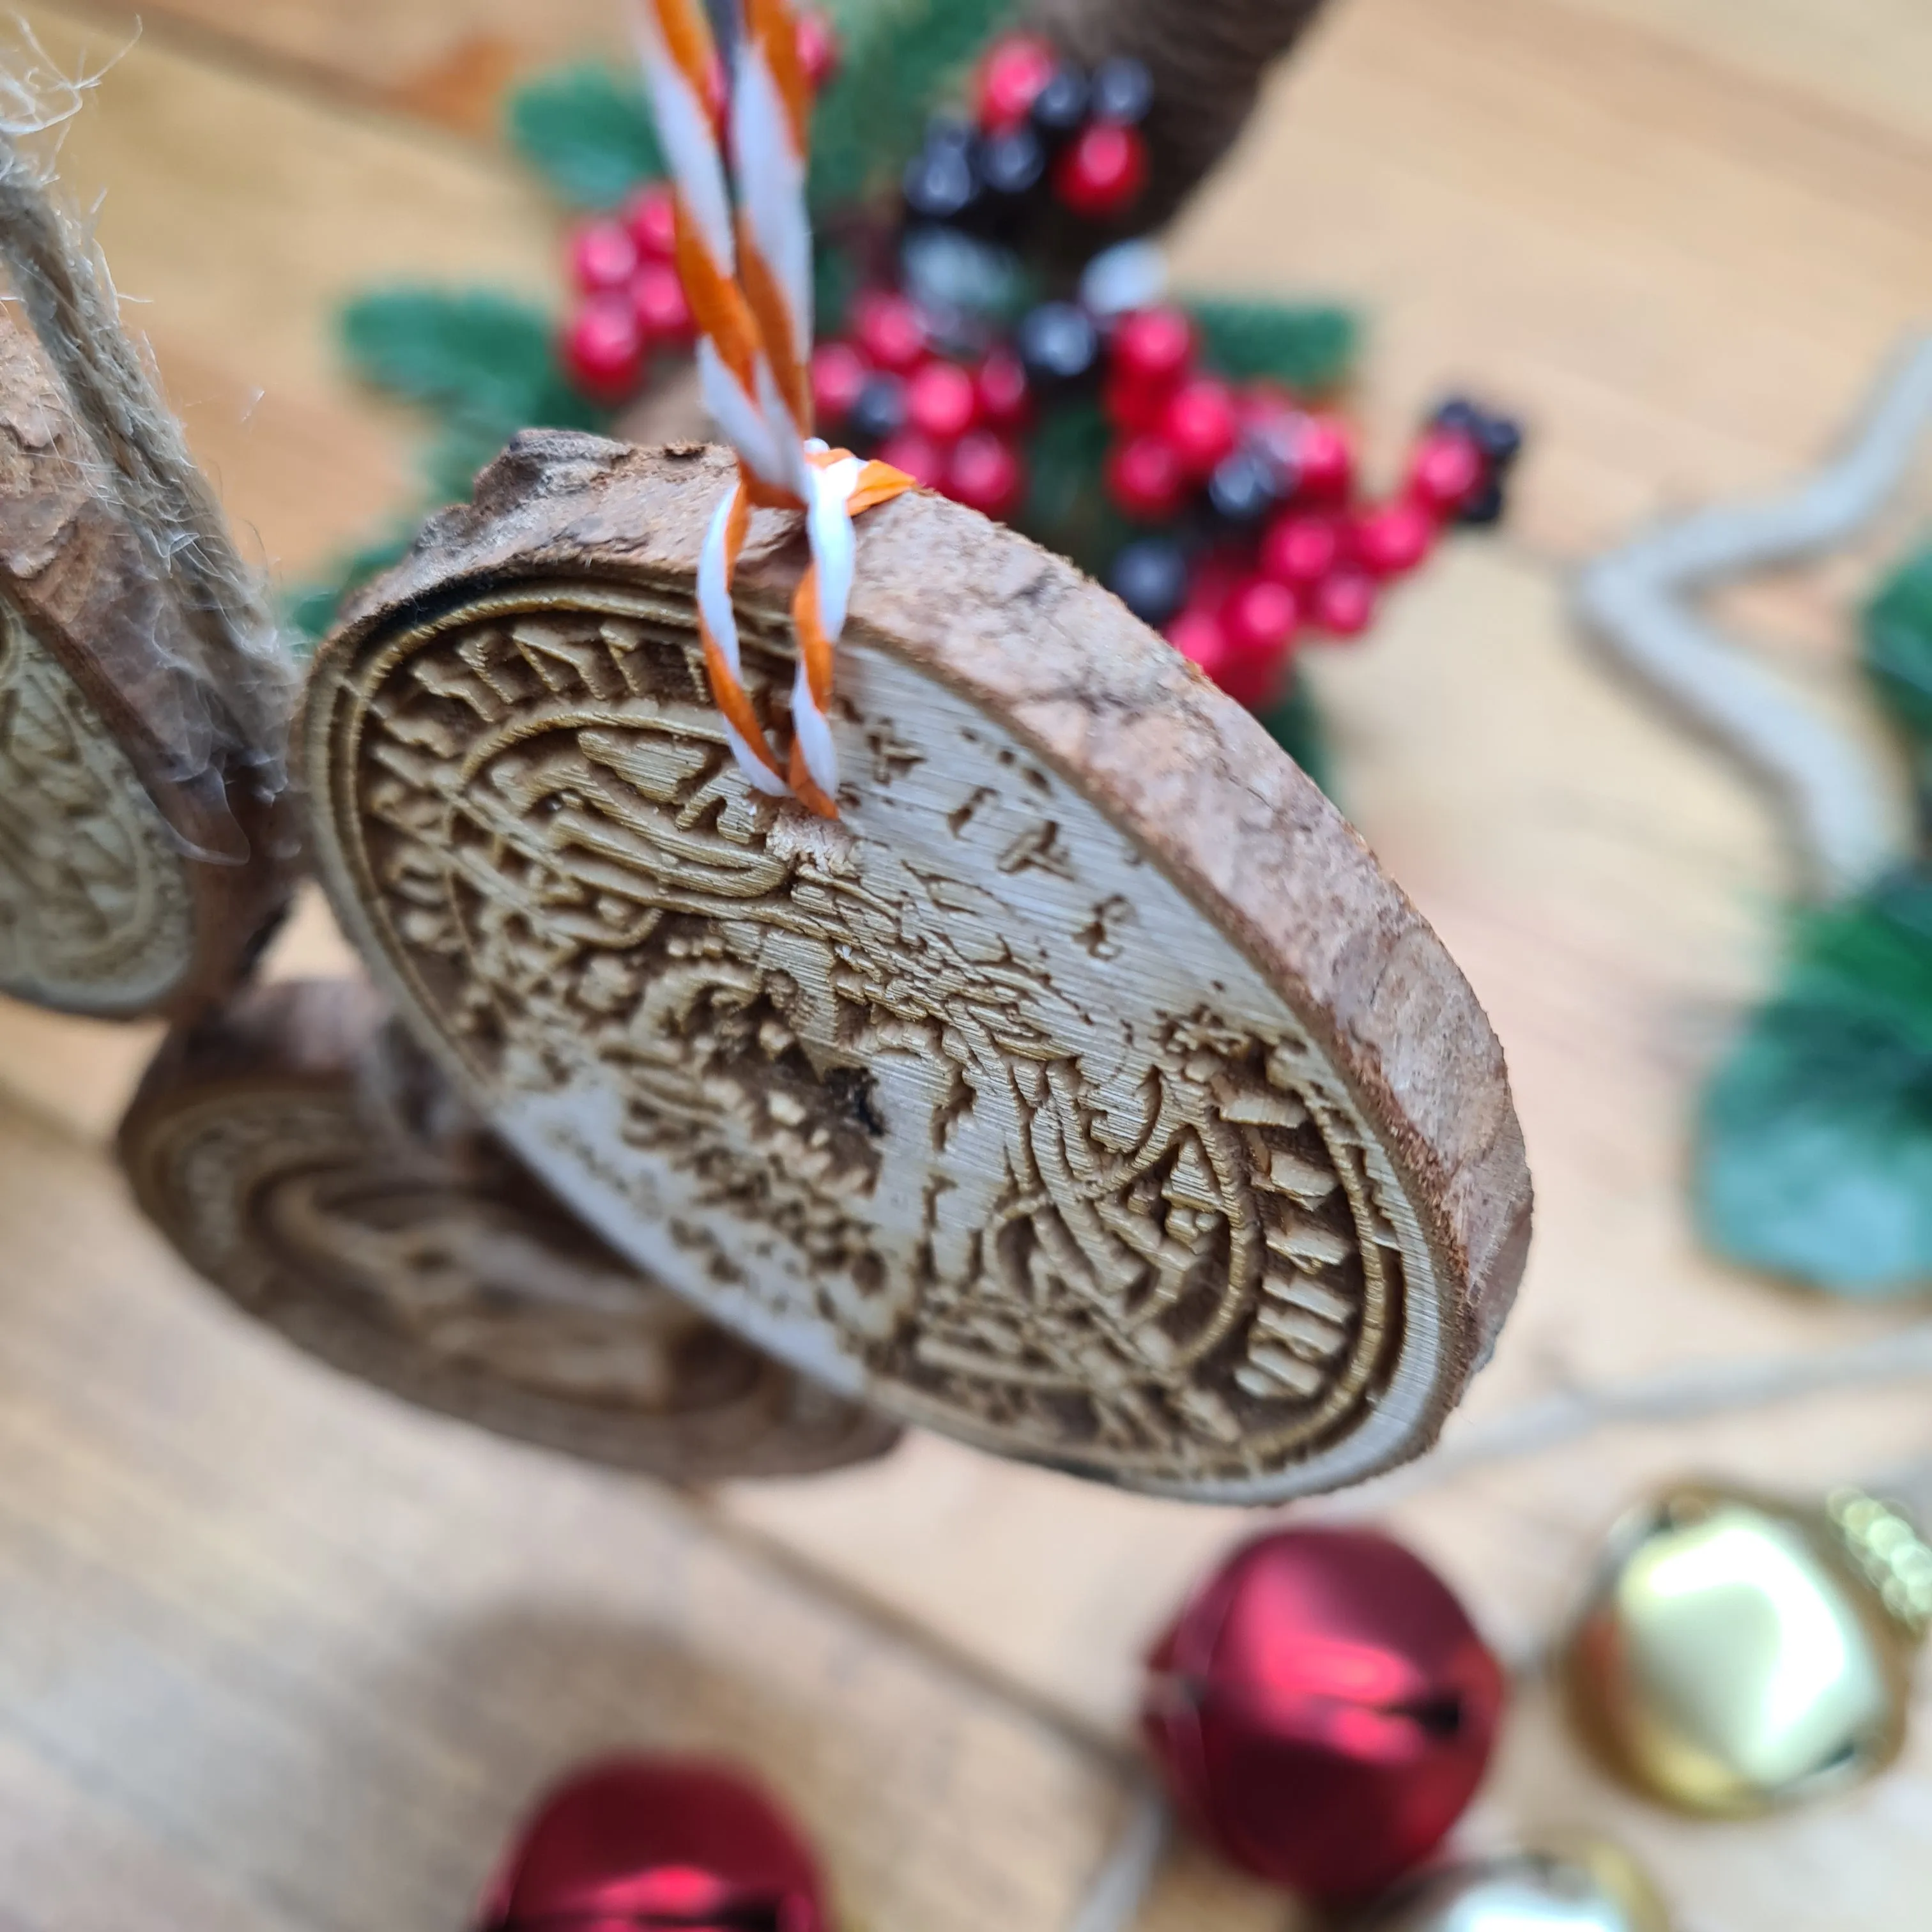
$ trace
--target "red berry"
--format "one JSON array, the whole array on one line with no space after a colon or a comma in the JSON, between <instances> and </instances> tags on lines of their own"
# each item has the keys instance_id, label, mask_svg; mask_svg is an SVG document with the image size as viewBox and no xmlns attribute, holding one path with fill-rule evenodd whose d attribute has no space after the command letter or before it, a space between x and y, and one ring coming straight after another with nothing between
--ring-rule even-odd
<instances>
[{"instance_id":1,"label":"red berry","mask_svg":"<svg viewBox=\"0 0 1932 1932\"><path fill-rule=\"evenodd\" d=\"M1019 458L1010 445L988 430L974 430L962 438L952 452L942 488L953 500L994 518L1004 518L1017 508L1024 490L1026 475Z\"/></svg>"},{"instance_id":2,"label":"red berry","mask_svg":"<svg viewBox=\"0 0 1932 1932\"><path fill-rule=\"evenodd\" d=\"M1164 634L1173 646L1208 676L1218 682L1227 666L1228 641L1216 615L1192 603L1168 625Z\"/></svg>"},{"instance_id":3,"label":"red berry","mask_svg":"<svg viewBox=\"0 0 1932 1932\"><path fill-rule=\"evenodd\" d=\"M1259 656L1273 660L1285 652L1300 620L1300 608L1294 592L1287 586L1266 578L1256 577L1241 585L1230 597L1221 618L1232 647L1244 657Z\"/></svg>"},{"instance_id":4,"label":"red berry","mask_svg":"<svg viewBox=\"0 0 1932 1932\"><path fill-rule=\"evenodd\" d=\"M1144 521L1160 522L1171 517L1181 507L1189 482L1172 444L1161 436L1142 434L1115 446L1107 458L1105 476L1106 488L1116 504L1129 516Z\"/></svg>"},{"instance_id":5,"label":"red berry","mask_svg":"<svg viewBox=\"0 0 1932 1932\"><path fill-rule=\"evenodd\" d=\"M1191 572L1187 602L1190 608L1199 608L1219 617L1236 588L1247 581L1252 573L1248 561L1237 549L1226 548L1211 551L1196 560Z\"/></svg>"},{"instance_id":6,"label":"red berry","mask_svg":"<svg viewBox=\"0 0 1932 1932\"><path fill-rule=\"evenodd\" d=\"M1335 636L1354 637L1364 631L1372 618L1377 593L1376 581L1364 572L1345 567L1336 571L1313 589L1310 616L1316 628Z\"/></svg>"},{"instance_id":7,"label":"red berry","mask_svg":"<svg viewBox=\"0 0 1932 1932\"><path fill-rule=\"evenodd\" d=\"M1073 214L1087 219L1101 221L1122 214L1138 198L1148 181L1149 164L1146 141L1137 129L1107 122L1088 124L1060 157L1054 172L1054 190L1060 202Z\"/></svg>"},{"instance_id":8,"label":"red berry","mask_svg":"<svg viewBox=\"0 0 1932 1932\"><path fill-rule=\"evenodd\" d=\"M796 22L796 34L798 60L808 82L815 93L837 74L842 51L834 24L826 14L814 11L801 14Z\"/></svg>"},{"instance_id":9,"label":"red berry","mask_svg":"<svg viewBox=\"0 0 1932 1932\"><path fill-rule=\"evenodd\" d=\"M631 298L639 326L650 342L662 344L681 344L689 341L694 334L694 326L688 300L676 271L668 263L648 261L640 268L631 285Z\"/></svg>"},{"instance_id":10,"label":"red berry","mask_svg":"<svg viewBox=\"0 0 1932 1932\"><path fill-rule=\"evenodd\" d=\"M1324 517L1291 512L1277 518L1264 535L1259 551L1259 565L1264 575L1296 590L1304 590L1324 580L1335 567L1342 554L1342 531L1334 520Z\"/></svg>"},{"instance_id":11,"label":"red berry","mask_svg":"<svg viewBox=\"0 0 1932 1932\"><path fill-rule=\"evenodd\" d=\"M614 220L602 219L586 222L578 228L571 238L571 267L573 281L580 292L590 296L621 290L627 286L639 264L639 248L626 226Z\"/></svg>"},{"instance_id":12,"label":"red berry","mask_svg":"<svg viewBox=\"0 0 1932 1932\"><path fill-rule=\"evenodd\" d=\"M908 427L943 445L953 444L973 426L978 408L977 390L972 374L956 364L935 361L920 369L908 382L906 394Z\"/></svg>"},{"instance_id":13,"label":"red berry","mask_svg":"<svg viewBox=\"0 0 1932 1932\"><path fill-rule=\"evenodd\" d=\"M903 430L887 440L877 452L878 460L911 476L916 483L926 488L938 489L945 478L947 466L946 452L931 439L911 430Z\"/></svg>"},{"instance_id":14,"label":"red berry","mask_svg":"<svg viewBox=\"0 0 1932 1932\"><path fill-rule=\"evenodd\" d=\"M975 95L980 126L988 134L1015 128L1026 119L1035 99L1058 68L1058 58L1051 44L1036 36L1024 34L1002 35L988 50L980 70Z\"/></svg>"},{"instance_id":15,"label":"red berry","mask_svg":"<svg viewBox=\"0 0 1932 1932\"><path fill-rule=\"evenodd\" d=\"M1437 532L1434 518L1416 504L1405 500L1370 511L1357 521L1352 533L1352 548L1359 562L1375 575L1388 577L1412 570L1427 555Z\"/></svg>"},{"instance_id":16,"label":"red berry","mask_svg":"<svg viewBox=\"0 0 1932 1932\"><path fill-rule=\"evenodd\" d=\"M860 351L875 368L896 374L909 374L926 359L928 334L924 319L916 304L904 296L889 291L874 290L861 294L853 307L853 333Z\"/></svg>"},{"instance_id":17,"label":"red berry","mask_svg":"<svg viewBox=\"0 0 1932 1932\"><path fill-rule=\"evenodd\" d=\"M648 259L670 260L675 254L676 218L675 201L670 188L663 183L656 183L638 190L626 204L622 218L641 256Z\"/></svg>"},{"instance_id":18,"label":"red berry","mask_svg":"<svg viewBox=\"0 0 1932 1932\"><path fill-rule=\"evenodd\" d=\"M1346 497L1352 485L1354 466L1352 443L1346 428L1333 417L1310 416L1302 423L1294 446L1293 454L1300 494L1323 500L1340 500Z\"/></svg>"},{"instance_id":19,"label":"red berry","mask_svg":"<svg viewBox=\"0 0 1932 1932\"><path fill-rule=\"evenodd\" d=\"M993 428L1010 430L1024 427L1031 416L1031 397L1024 368L1017 356L1004 348L996 348L988 355L976 374L978 410L981 419Z\"/></svg>"},{"instance_id":20,"label":"red berry","mask_svg":"<svg viewBox=\"0 0 1932 1932\"><path fill-rule=\"evenodd\" d=\"M816 420L833 428L844 424L871 372L859 352L850 344L839 340L821 344L814 350L810 371Z\"/></svg>"},{"instance_id":21,"label":"red berry","mask_svg":"<svg viewBox=\"0 0 1932 1932\"><path fill-rule=\"evenodd\" d=\"M1418 442L1411 459L1407 487L1412 498L1439 519L1454 514L1470 499L1483 481L1485 466L1481 452L1473 438L1456 430L1438 429L1426 434Z\"/></svg>"},{"instance_id":22,"label":"red berry","mask_svg":"<svg viewBox=\"0 0 1932 1932\"><path fill-rule=\"evenodd\" d=\"M1131 313L1120 318L1114 329L1110 346L1112 371L1124 382L1156 389L1171 388L1186 374L1196 352L1196 339L1193 324L1184 311L1169 308L1154 308Z\"/></svg>"},{"instance_id":23,"label":"red berry","mask_svg":"<svg viewBox=\"0 0 1932 1932\"><path fill-rule=\"evenodd\" d=\"M1168 639L1229 695L1251 708L1263 707L1272 700L1279 687L1287 659L1286 645L1298 614L1292 595L1280 586L1252 579L1240 588L1219 614L1195 598L1166 629Z\"/></svg>"},{"instance_id":24,"label":"red berry","mask_svg":"<svg viewBox=\"0 0 1932 1932\"><path fill-rule=\"evenodd\" d=\"M1118 430L1128 435L1157 433L1162 426L1169 398L1169 392L1126 378L1120 371L1110 374L1103 384L1102 395L1102 408L1109 422Z\"/></svg>"},{"instance_id":25,"label":"red berry","mask_svg":"<svg viewBox=\"0 0 1932 1932\"><path fill-rule=\"evenodd\" d=\"M1192 477L1204 478L1235 448L1238 436L1238 422L1232 393L1226 383L1210 377L1198 377L1185 382L1168 400L1162 418L1162 430L1183 468Z\"/></svg>"},{"instance_id":26,"label":"red berry","mask_svg":"<svg viewBox=\"0 0 1932 1932\"><path fill-rule=\"evenodd\" d=\"M620 297L599 295L586 302L566 324L560 346L561 357L570 378L587 394L608 403L624 400L635 390L643 373L646 344L632 303Z\"/></svg>"}]
</instances>

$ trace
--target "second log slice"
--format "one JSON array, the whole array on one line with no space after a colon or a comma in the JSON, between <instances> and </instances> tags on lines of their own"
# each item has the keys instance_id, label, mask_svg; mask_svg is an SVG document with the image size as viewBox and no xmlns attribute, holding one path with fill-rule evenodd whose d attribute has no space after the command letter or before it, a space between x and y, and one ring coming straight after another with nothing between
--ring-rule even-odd
<instances>
[{"instance_id":1,"label":"second log slice","mask_svg":"<svg viewBox=\"0 0 1932 1932\"><path fill-rule=\"evenodd\" d=\"M0 313L0 994L95 1018L184 1017L218 1000L244 976L283 908L291 884L292 833L269 781L292 699L292 670L281 657L218 651L197 634L182 598L156 572L44 353L16 320Z\"/></svg>"},{"instance_id":2,"label":"second log slice","mask_svg":"<svg viewBox=\"0 0 1932 1932\"><path fill-rule=\"evenodd\" d=\"M140 1205L192 1267L248 1312L332 1364L428 1408L586 1458L686 1481L807 1473L866 1460L890 1447L898 1430L761 1354L641 1274L562 1208L454 1099L440 1074L382 1020L374 995L353 981L280 983L244 993L218 1014L172 1035L151 1069L121 1130L121 1155Z\"/></svg>"},{"instance_id":3,"label":"second log slice","mask_svg":"<svg viewBox=\"0 0 1932 1932\"><path fill-rule=\"evenodd\" d=\"M692 606L695 558L730 470L722 454L533 433L482 476L474 507L446 514L318 657L300 731L320 872L346 929L496 1130L617 1246L762 1346L896 1414L1003 1452L1163 1494L1258 1502L1360 1479L1424 1447L1496 1332L1522 1268L1529 1199L1521 1143L1495 1037L1454 963L1326 800L1247 716L1073 568L935 496L912 496L864 518L833 730L848 781L836 824L758 797L734 768L706 682ZM803 558L794 520L758 519L738 595L752 699L776 724L793 672L786 610Z\"/></svg>"}]
</instances>

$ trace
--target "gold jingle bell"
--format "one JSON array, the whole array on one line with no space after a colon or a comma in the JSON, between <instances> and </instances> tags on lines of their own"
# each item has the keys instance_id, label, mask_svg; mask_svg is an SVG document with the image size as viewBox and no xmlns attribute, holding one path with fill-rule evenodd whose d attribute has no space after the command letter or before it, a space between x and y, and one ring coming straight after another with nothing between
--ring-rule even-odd
<instances>
[{"instance_id":1,"label":"gold jingle bell","mask_svg":"<svg viewBox=\"0 0 1932 1932\"><path fill-rule=\"evenodd\" d=\"M1448 1867L1424 1876L1382 1904L1355 1932L1669 1932L1669 1918L1660 1897L1636 1863L1614 1846L1594 1841L1561 1850L1537 1850Z\"/></svg>"},{"instance_id":2,"label":"gold jingle bell","mask_svg":"<svg viewBox=\"0 0 1932 1932\"><path fill-rule=\"evenodd\" d=\"M1838 1492L1822 1511L1712 1484L1683 1484L1632 1513L1616 1527L1569 1642L1562 1669L1570 1706L1582 1732L1608 1767L1637 1791L1688 1813L1718 1816L1748 1816L1844 1789L1880 1771L1902 1748L1914 1653L1932 1618L1932 1552L1902 1514L1856 1491Z\"/></svg>"}]
</instances>

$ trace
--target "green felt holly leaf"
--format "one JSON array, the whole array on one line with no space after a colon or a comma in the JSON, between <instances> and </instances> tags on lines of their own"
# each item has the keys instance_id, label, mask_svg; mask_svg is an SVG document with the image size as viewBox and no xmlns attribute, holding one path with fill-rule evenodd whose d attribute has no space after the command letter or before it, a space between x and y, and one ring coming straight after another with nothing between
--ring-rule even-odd
<instances>
[{"instance_id":1,"label":"green felt holly leaf","mask_svg":"<svg viewBox=\"0 0 1932 1932\"><path fill-rule=\"evenodd\" d=\"M561 200L574 206L598 210L615 208L640 183L664 177L667 170L640 81L597 62L587 62L544 74L513 93L506 112L507 133L514 147Z\"/></svg>"},{"instance_id":2,"label":"green felt holly leaf","mask_svg":"<svg viewBox=\"0 0 1932 1932\"><path fill-rule=\"evenodd\" d=\"M1916 554L1889 579L1866 608L1863 626L1864 666L1884 704L1896 720L1924 747L1932 747L1932 547Z\"/></svg>"},{"instance_id":3,"label":"green felt holly leaf","mask_svg":"<svg viewBox=\"0 0 1932 1932\"><path fill-rule=\"evenodd\" d=\"M362 378L405 399L428 406L444 417L497 427L500 442L518 428L537 426L596 429L608 422L609 413L581 396L566 381L556 361L554 321L533 304L492 290L459 291L402 287L376 292L350 302L340 316L341 340L350 365Z\"/></svg>"},{"instance_id":4,"label":"green felt holly leaf","mask_svg":"<svg viewBox=\"0 0 1932 1932\"><path fill-rule=\"evenodd\" d=\"M842 48L839 70L820 98L814 121L808 191L814 214L853 206L892 184L922 144L926 119L934 110L960 96L971 65L1012 7L1013 0L849 0L832 10Z\"/></svg>"},{"instance_id":5,"label":"green felt holly leaf","mask_svg":"<svg viewBox=\"0 0 1932 1932\"><path fill-rule=\"evenodd\" d=\"M1041 544L1066 556L1090 574L1103 578L1114 554L1131 535L1130 528L1108 497L1102 484L1102 467L1113 433L1097 400L1082 396L1059 401L1046 411L1028 446L1029 494L1016 526Z\"/></svg>"},{"instance_id":6,"label":"green felt holly leaf","mask_svg":"<svg viewBox=\"0 0 1932 1932\"><path fill-rule=\"evenodd\" d=\"M1892 878L1850 904L1814 916L1800 927L1784 988L1760 1014L1707 1090L1700 1123L1695 1179L1700 1224L1711 1244L1729 1258L1845 1294L1876 1296L1932 1288L1932 872L1922 870Z\"/></svg>"},{"instance_id":7,"label":"green felt holly leaf","mask_svg":"<svg viewBox=\"0 0 1932 1932\"><path fill-rule=\"evenodd\" d=\"M1339 386L1348 376L1359 347L1360 328L1356 316L1346 308L1328 304L1291 304L1253 299L1199 298L1186 303L1202 333L1203 362L1236 382L1271 380L1301 394L1319 394Z\"/></svg>"}]
</instances>

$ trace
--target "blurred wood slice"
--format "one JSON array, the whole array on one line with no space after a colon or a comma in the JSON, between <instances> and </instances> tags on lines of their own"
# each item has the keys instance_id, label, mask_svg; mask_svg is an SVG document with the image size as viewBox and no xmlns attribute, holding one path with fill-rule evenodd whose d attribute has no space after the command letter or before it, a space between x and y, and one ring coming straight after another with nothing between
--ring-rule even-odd
<instances>
[{"instance_id":1,"label":"blurred wood slice","mask_svg":"<svg viewBox=\"0 0 1932 1932\"><path fill-rule=\"evenodd\" d=\"M292 856L290 830L257 786L262 773L233 738L220 691L184 670L196 656L182 610L155 576L55 376L11 308L0 310L0 993L74 1012L109 1018L189 1012L224 992L244 972L286 904Z\"/></svg>"},{"instance_id":2,"label":"blurred wood slice","mask_svg":"<svg viewBox=\"0 0 1932 1932\"><path fill-rule=\"evenodd\" d=\"M845 779L836 824L758 798L736 771L705 681L692 598L701 536L733 473L728 455L540 431L521 436L396 572L370 590L317 657L298 734L318 867L339 916L392 997L501 1136L617 1247L746 1336L856 1398L988 1448L1149 1492L1257 1502L1358 1480L1424 1448L1496 1336L1523 1264L1530 1190L1499 1046L1443 947L1325 799L1251 718L1080 572L1010 531L926 493L864 516L833 728ZM748 686L776 730L793 676L788 608L805 555L794 519L758 519L739 591Z\"/></svg>"},{"instance_id":3,"label":"blurred wood slice","mask_svg":"<svg viewBox=\"0 0 1932 1932\"><path fill-rule=\"evenodd\" d=\"M312 1354L419 1405L580 1457L688 1482L814 1472L878 1456L897 1438L896 1426L815 1385L720 1328L601 1243L484 1129L358 982L286 982L248 991L220 1012L172 1035L152 1066L120 1130L121 1155L140 1206L188 1263L236 1303Z\"/></svg>"}]
</instances>

